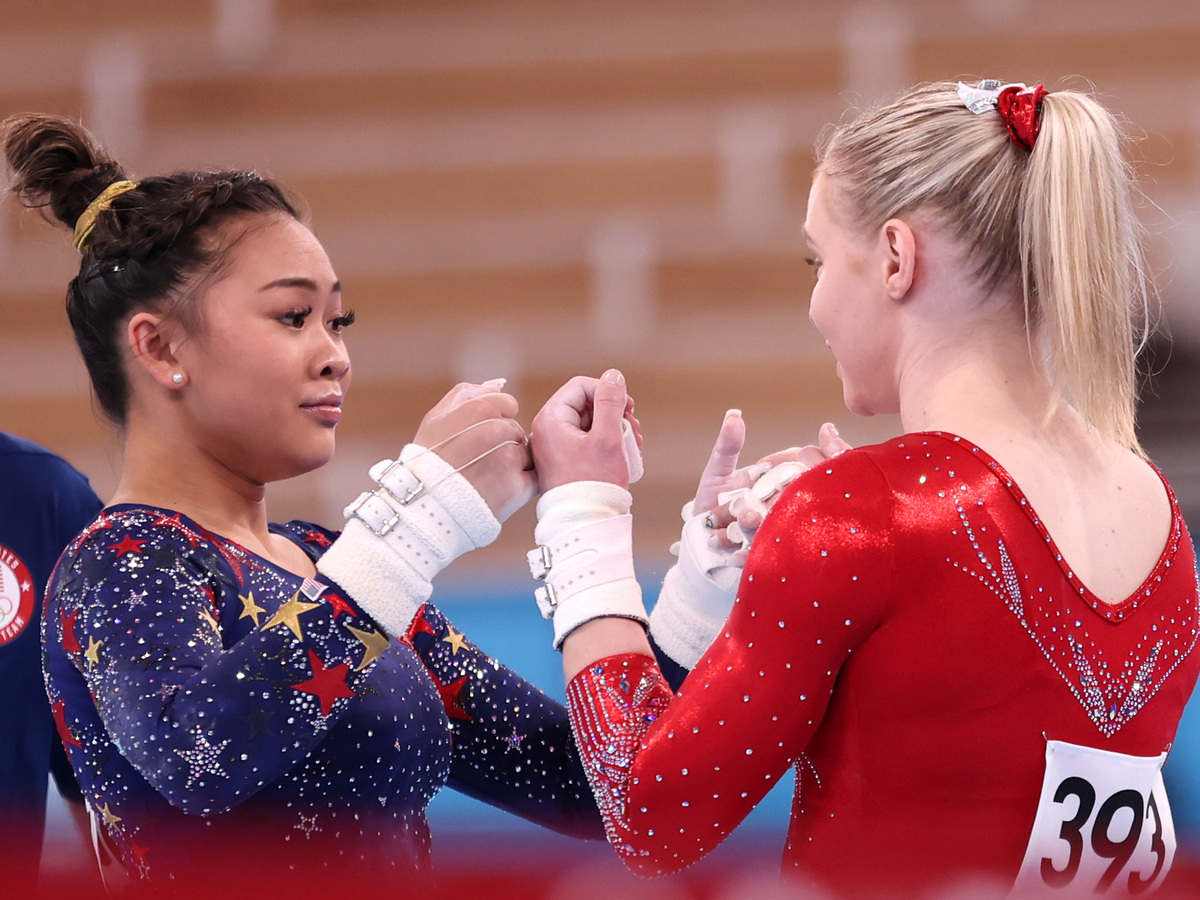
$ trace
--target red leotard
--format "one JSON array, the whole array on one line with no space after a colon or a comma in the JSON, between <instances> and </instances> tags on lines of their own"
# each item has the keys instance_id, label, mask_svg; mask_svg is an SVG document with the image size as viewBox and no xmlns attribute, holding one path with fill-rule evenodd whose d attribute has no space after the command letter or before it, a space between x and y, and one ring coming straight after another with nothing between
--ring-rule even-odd
<instances>
[{"instance_id":1,"label":"red leotard","mask_svg":"<svg viewBox=\"0 0 1200 900\"><path fill-rule=\"evenodd\" d=\"M720 843L793 763L799 773L783 867L838 892L870 894L884 884L892 891L978 874L1012 880L1021 865L1042 787L1047 738L1143 757L1165 751L1198 675L1195 553L1172 494L1172 528L1161 558L1142 586L1120 604L1103 604L1075 577L1019 488L987 454L950 434L918 434L845 453L796 480L760 528L727 626L673 698L651 660L639 655L612 656L581 671L567 691L572 720L615 848L639 872L666 872L689 864Z\"/></svg>"}]
</instances>

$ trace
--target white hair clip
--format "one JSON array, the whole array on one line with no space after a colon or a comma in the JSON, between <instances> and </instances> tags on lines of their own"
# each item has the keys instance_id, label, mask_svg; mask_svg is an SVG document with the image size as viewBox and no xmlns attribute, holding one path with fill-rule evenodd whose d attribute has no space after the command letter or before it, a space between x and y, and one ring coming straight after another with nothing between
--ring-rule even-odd
<instances>
[{"instance_id":1,"label":"white hair clip","mask_svg":"<svg viewBox=\"0 0 1200 900\"><path fill-rule=\"evenodd\" d=\"M1001 91L1008 87L1016 86L1025 91L1026 85L1022 83L1011 85L1002 84L998 79L985 79L976 86L968 85L962 82L957 83L957 94L969 111L975 114L980 114L989 110L994 110L998 108L998 98Z\"/></svg>"}]
</instances>

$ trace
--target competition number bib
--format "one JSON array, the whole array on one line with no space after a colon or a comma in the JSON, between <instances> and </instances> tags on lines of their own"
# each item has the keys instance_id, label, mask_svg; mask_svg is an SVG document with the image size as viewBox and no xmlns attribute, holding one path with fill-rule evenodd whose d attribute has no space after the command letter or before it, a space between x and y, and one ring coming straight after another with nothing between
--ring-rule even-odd
<instances>
[{"instance_id":1,"label":"competition number bib","mask_svg":"<svg viewBox=\"0 0 1200 900\"><path fill-rule=\"evenodd\" d=\"M1169 870L1177 845L1161 772L1166 756L1138 757L1052 740L1047 742L1045 775L1031 837L1013 890L1016 896L1067 888L1079 893L1141 894L1155 888Z\"/></svg>"}]
</instances>

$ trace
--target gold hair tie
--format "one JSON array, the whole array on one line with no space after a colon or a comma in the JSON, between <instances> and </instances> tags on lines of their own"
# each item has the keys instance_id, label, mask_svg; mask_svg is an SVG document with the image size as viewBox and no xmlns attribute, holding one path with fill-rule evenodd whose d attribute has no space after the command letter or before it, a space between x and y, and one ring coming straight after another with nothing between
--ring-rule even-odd
<instances>
[{"instance_id":1,"label":"gold hair tie","mask_svg":"<svg viewBox=\"0 0 1200 900\"><path fill-rule=\"evenodd\" d=\"M79 217L74 228L74 246L80 253L84 252L83 248L95 225L96 220L99 214L107 209L115 198L138 187L139 183L126 180L120 180L111 184L94 199Z\"/></svg>"}]
</instances>

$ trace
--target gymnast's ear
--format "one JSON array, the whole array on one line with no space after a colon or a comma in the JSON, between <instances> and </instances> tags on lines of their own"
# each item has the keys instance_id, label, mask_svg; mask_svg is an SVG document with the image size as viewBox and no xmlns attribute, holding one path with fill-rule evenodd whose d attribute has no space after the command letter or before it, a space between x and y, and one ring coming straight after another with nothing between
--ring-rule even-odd
<instances>
[{"instance_id":1,"label":"gymnast's ear","mask_svg":"<svg viewBox=\"0 0 1200 900\"><path fill-rule=\"evenodd\" d=\"M182 371L176 353L179 329L159 314L144 310L133 315L126 326L127 343L134 363L164 388L175 391L183 381L173 376Z\"/></svg>"},{"instance_id":2,"label":"gymnast's ear","mask_svg":"<svg viewBox=\"0 0 1200 900\"><path fill-rule=\"evenodd\" d=\"M894 301L904 301L913 287L916 266L917 244L914 232L908 223L898 218L893 218L884 223L881 229L880 239L881 247L884 252L884 267L885 289L888 296Z\"/></svg>"}]
</instances>

